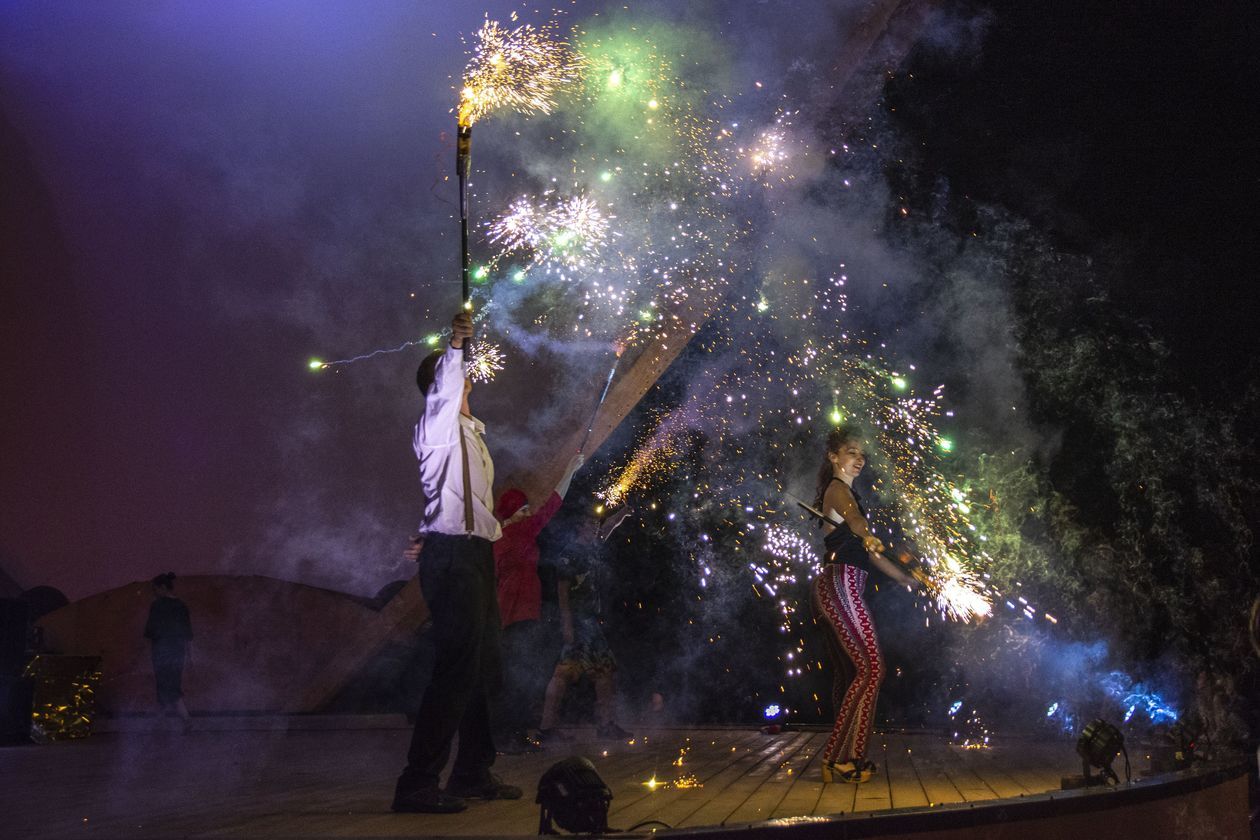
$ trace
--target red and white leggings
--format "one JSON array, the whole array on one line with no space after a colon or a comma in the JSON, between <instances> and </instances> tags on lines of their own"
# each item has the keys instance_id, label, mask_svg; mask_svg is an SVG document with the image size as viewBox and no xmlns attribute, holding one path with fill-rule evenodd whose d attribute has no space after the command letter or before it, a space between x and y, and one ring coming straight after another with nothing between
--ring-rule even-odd
<instances>
[{"instance_id":1,"label":"red and white leggings","mask_svg":"<svg viewBox=\"0 0 1260 840\"><path fill-rule=\"evenodd\" d=\"M834 662L833 703L837 710L837 720L823 751L823 759L835 763L865 760L879 689L885 674L885 667L872 618L862 596L868 572L858 567L841 564L827 564L813 583L815 614L824 619L836 644L829 645L835 659L841 651L852 662L856 673L845 688L844 662Z\"/></svg>"}]
</instances>

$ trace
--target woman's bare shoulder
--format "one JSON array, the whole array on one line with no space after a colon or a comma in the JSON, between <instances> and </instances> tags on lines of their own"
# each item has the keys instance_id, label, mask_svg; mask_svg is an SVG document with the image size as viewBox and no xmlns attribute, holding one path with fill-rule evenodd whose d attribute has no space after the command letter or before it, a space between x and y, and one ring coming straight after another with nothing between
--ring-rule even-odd
<instances>
[{"instance_id":1,"label":"woman's bare shoulder","mask_svg":"<svg viewBox=\"0 0 1260 840\"><path fill-rule=\"evenodd\" d=\"M829 485L824 494L824 503L839 510L841 505L848 505L853 503L855 498L850 487L842 481L834 480Z\"/></svg>"}]
</instances>

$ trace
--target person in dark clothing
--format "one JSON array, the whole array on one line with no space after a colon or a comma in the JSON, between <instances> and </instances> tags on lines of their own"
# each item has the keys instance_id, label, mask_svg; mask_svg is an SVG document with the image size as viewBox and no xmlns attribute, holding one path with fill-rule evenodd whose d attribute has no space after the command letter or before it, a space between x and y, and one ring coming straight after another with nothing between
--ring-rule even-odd
<instances>
[{"instance_id":1,"label":"person in dark clothing","mask_svg":"<svg viewBox=\"0 0 1260 840\"><path fill-rule=\"evenodd\" d=\"M503 686L492 714L495 725L495 741L501 753L514 754L542 749L526 732L537 721L537 701L542 695L546 672L551 662L541 662L541 587L537 538L560 507L574 474L585 460L579 453L571 459L562 478L540 509L534 512L523 491L512 487L500 495L495 512L502 524L502 537L494 545L498 604L501 623L501 644L503 668Z\"/></svg>"},{"instance_id":2,"label":"person in dark clothing","mask_svg":"<svg viewBox=\"0 0 1260 840\"><path fill-rule=\"evenodd\" d=\"M183 700L182 674L193 635L187 606L174 595L175 573L169 572L153 577L151 582L154 595L143 636L150 640L158 703L164 714L173 714L182 719L186 733L191 728L190 715Z\"/></svg>"},{"instance_id":3,"label":"person in dark clothing","mask_svg":"<svg viewBox=\"0 0 1260 840\"><path fill-rule=\"evenodd\" d=\"M632 736L615 722L615 673L618 665L602 629L603 621L601 595L598 579L604 560L607 539L632 510L627 506L604 522L588 520L579 525L575 540L566 549L556 566L557 592L564 645L545 694L544 707L538 735L544 745L566 739L556 728L559 718L560 706L569 687L585 673L595 681L597 737L623 740Z\"/></svg>"},{"instance_id":4,"label":"person in dark clothing","mask_svg":"<svg viewBox=\"0 0 1260 840\"><path fill-rule=\"evenodd\" d=\"M471 415L467 396L473 386L465 374L465 346L472 334L472 318L466 311L454 316L449 348L426 357L417 372L417 385L424 396L424 407L415 427L413 447L418 460L424 507L419 533L407 555L416 554L420 587L431 614L436 656L432 676L422 698L404 770L397 780L391 809L397 812L453 813L466 809L465 798L518 799L522 789L502 782L490 772L496 753L490 726L489 699L500 683L499 616L496 591L493 543L501 537L501 527L493 512L493 464L483 439L484 425ZM447 762L455 733L459 733L459 747L445 791L439 787L439 777Z\"/></svg>"}]
</instances>

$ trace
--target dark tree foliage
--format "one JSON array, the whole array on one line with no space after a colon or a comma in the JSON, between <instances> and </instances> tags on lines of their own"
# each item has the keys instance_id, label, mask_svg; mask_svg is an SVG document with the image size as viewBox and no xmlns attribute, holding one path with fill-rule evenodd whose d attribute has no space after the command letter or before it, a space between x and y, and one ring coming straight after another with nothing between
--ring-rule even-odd
<instances>
[{"instance_id":1,"label":"dark tree foliage","mask_svg":"<svg viewBox=\"0 0 1260 840\"><path fill-rule=\"evenodd\" d=\"M1168 657L1197 682L1200 691L1229 693L1253 680L1254 665L1245 634L1248 608L1257 589L1248 501L1255 498L1254 451L1238 439L1239 404L1225 410L1205 404L1174 372L1164 343L1123 304L1112 300L1087 260L1055 255L1027 231L1016 239L1011 261L1020 359L1035 420L1044 428L1062 430L1061 446L1035 464L1039 473L1027 487L1038 487L1044 503L1031 512L1038 550L1063 561L1039 568L1064 568L1066 575L1046 576L1087 625L1113 628L1127 655L1144 661ZM1217 704L1211 696L1198 698L1207 707Z\"/></svg>"}]
</instances>

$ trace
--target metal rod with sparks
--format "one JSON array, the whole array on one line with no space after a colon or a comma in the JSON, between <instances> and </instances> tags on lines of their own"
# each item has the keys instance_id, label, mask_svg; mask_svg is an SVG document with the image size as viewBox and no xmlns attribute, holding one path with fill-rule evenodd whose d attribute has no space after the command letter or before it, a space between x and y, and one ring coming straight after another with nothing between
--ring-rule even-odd
<instances>
[{"instance_id":1,"label":"metal rod with sparks","mask_svg":"<svg viewBox=\"0 0 1260 840\"><path fill-rule=\"evenodd\" d=\"M471 126L460 123L458 127L457 142L457 156L456 165L459 193L461 245L462 297L464 309L471 311L470 273L471 268L468 229L468 205L467 182L470 169L471 147Z\"/></svg>"},{"instance_id":2,"label":"metal rod with sparks","mask_svg":"<svg viewBox=\"0 0 1260 840\"><path fill-rule=\"evenodd\" d=\"M595 421L608 393L619 363L620 356L620 352L618 352L610 369L604 386L598 401L590 417L587 429L578 450L579 454L583 453L586 445L592 433Z\"/></svg>"},{"instance_id":3,"label":"metal rod with sparks","mask_svg":"<svg viewBox=\"0 0 1260 840\"><path fill-rule=\"evenodd\" d=\"M471 313L472 309L470 282L471 267L468 228L468 197L467 182L470 171L471 149L471 125L461 121L458 125L456 166L459 194L460 218L462 305L464 310ZM466 340L464 347L465 363L473 362L473 348L471 342Z\"/></svg>"},{"instance_id":4,"label":"metal rod with sparks","mask_svg":"<svg viewBox=\"0 0 1260 840\"><path fill-rule=\"evenodd\" d=\"M942 588L928 576L921 563L912 563L910 559L912 555L904 553L897 556L901 564L907 568L907 572L919 582L927 593L934 597L938 596ZM795 499L798 506L811 516L824 523L834 526L838 524L816 508L808 504L790 492L785 491L786 495L790 496Z\"/></svg>"},{"instance_id":5,"label":"metal rod with sparks","mask_svg":"<svg viewBox=\"0 0 1260 840\"><path fill-rule=\"evenodd\" d=\"M824 523L834 526L838 523L830 518L814 507L806 503L799 497L789 491L784 491L785 495L789 496L796 501L797 505L809 514Z\"/></svg>"},{"instance_id":6,"label":"metal rod with sparks","mask_svg":"<svg viewBox=\"0 0 1260 840\"><path fill-rule=\"evenodd\" d=\"M471 270L468 235L468 180L470 175L471 129L477 121L499 109L509 109L523 114L550 113L557 89L579 79L583 62L565 42L553 38L554 27L549 25L539 30L527 24L508 30L488 18L477 33L475 50L465 69L457 112L457 173L460 197L462 297L464 310L471 312ZM465 347L465 359L470 357L471 348Z\"/></svg>"}]
</instances>

